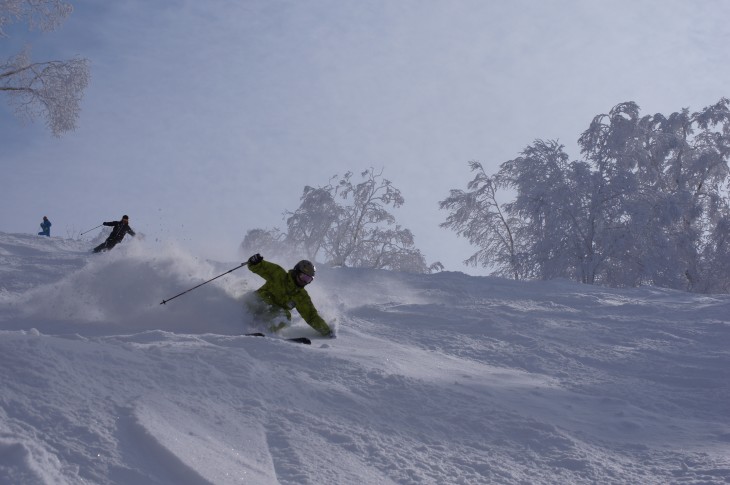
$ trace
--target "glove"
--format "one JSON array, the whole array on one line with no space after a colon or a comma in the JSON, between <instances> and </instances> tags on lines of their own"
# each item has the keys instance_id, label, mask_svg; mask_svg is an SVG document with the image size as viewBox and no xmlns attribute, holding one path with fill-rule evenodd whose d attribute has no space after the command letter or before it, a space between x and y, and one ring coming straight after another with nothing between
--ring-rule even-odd
<instances>
[{"instance_id":1,"label":"glove","mask_svg":"<svg viewBox=\"0 0 730 485\"><path fill-rule=\"evenodd\" d=\"M253 255L248 259L248 264L251 265L255 265L259 263L265 259L261 255L257 253Z\"/></svg>"}]
</instances>

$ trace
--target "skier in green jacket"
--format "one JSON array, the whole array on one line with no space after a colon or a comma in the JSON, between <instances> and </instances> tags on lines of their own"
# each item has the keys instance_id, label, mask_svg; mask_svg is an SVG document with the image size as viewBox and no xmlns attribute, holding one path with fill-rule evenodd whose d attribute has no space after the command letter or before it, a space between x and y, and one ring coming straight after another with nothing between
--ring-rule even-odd
<instances>
[{"instance_id":1,"label":"skier in green jacket","mask_svg":"<svg viewBox=\"0 0 730 485\"><path fill-rule=\"evenodd\" d=\"M291 323L291 310L295 307L306 323L326 337L335 338L335 334L330 326L321 318L311 300L305 286L312 282L315 274L315 267L309 260L303 260L297 263L293 269L287 271L278 265L264 260L263 256L257 253L248 259L248 268L254 273L265 279L266 283L255 292L256 298L248 302L249 308L256 317L267 322L271 322L269 329L275 333Z\"/></svg>"}]
</instances>

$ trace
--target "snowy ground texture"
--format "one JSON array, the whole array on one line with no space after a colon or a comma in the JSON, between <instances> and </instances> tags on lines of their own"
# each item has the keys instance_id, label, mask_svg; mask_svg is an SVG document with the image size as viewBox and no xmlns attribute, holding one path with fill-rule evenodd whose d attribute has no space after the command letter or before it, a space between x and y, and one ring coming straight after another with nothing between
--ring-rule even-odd
<instances>
[{"instance_id":1,"label":"snowy ground texture","mask_svg":"<svg viewBox=\"0 0 730 485\"><path fill-rule=\"evenodd\" d=\"M615 290L566 282L520 282L448 272L431 275L411 275L380 271L321 268L310 292L326 320L336 320L338 339L322 341L300 320L287 330L290 336L312 336L312 346L240 335L257 327L245 316L240 299L263 282L244 267L162 306L159 302L240 264L200 260L182 250L132 239L105 254L90 255L91 242L0 233L0 484L726 484L730 483L730 298L648 288Z\"/></svg>"}]
</instances>

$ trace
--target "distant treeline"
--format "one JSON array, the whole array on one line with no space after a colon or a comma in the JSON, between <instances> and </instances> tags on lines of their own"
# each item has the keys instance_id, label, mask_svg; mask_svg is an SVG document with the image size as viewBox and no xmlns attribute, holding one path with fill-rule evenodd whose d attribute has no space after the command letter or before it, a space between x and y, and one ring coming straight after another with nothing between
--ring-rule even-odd
<instances>
[{"instance_id":1,"label":"distant treeline","mask_svg":"<svg viewBox=\"0 0 730 485\"><path fill-rule=\"evenodd\" d=\"M441 226L452 230L479 248L464 263L493 269L496 275L519 279L569 278L583 283L633 287L646 284L698 292L728 292L730 288L730 208L728 200L730 141L730 100L723 98L716 104L691 114L687 108L666 116L659 114L641 116L636 102L621 103L605 114L598 115L578 140L582 159L571 161L558 141L535 140L514 159L502 163L497 173L489 175L478 161L468 163L475 175L464 190L454 189L438 206L449 214ZM331 265L377 268L425 273L444 269L439 262L428 265L415 244L411 231L397 224L388 207L400 207L404 202L403 194L372 168L361 173L362 182L354 182L352 171L320 188L305 187L298 210L285 213L287 229L250 229L241 245L244 252L266 250L284 254L294 251Z\"/></svg>"}]
</instances>

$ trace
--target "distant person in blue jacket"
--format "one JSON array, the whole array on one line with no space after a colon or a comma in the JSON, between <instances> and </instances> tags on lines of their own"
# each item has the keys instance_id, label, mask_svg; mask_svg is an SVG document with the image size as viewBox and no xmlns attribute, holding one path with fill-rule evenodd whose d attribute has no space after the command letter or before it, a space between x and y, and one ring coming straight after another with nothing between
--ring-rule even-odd
<instances>
[{"instance_id":1,"label":"distant person in blue jacket","mask_svg":"<svg viewBox=\"0 0 730 485\"><path fill-rule=\"evenodd\" d=\"M105 241L105 242L94 248L93 252L97 253L110 250L117 244L121 242L127 233L134 237L136 234L129 225L129 217L125 214L120 221L103 222L103 225L113 227L112 232Z\"/></svg>"},{"instance_id":2,"label":"distant person in blue jacket","mask_svg":"<svg viewBox=\"0 0 730 485\"><path fill-rule=\"evenodd\" d=\"M50 237L50 229L52 224L49 219L45 216L44 215L43 220L40 224L40 226L42 230L37 234L40 235L46 236Z\"/></svg>"}]
</instances>

